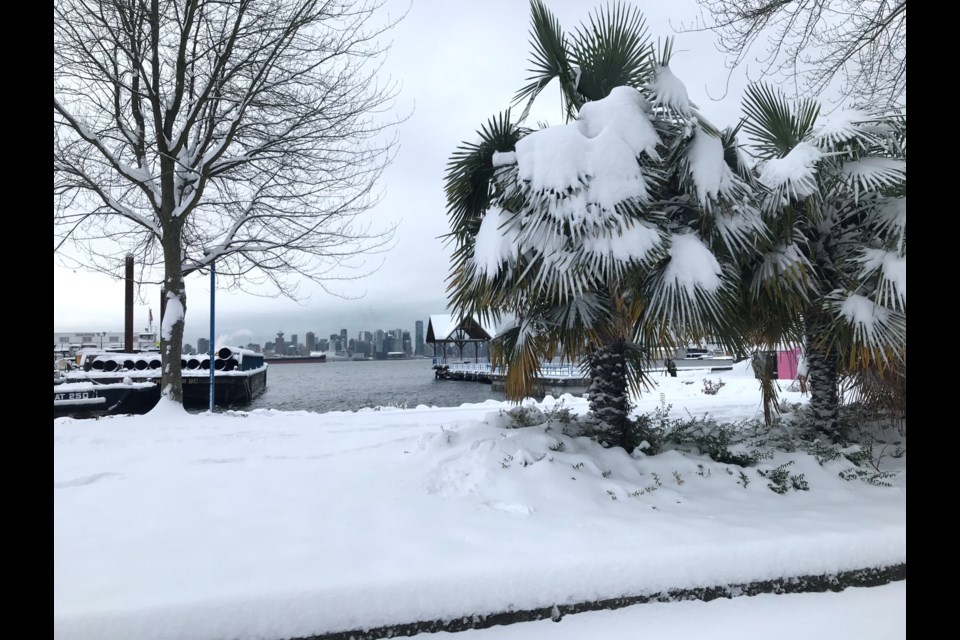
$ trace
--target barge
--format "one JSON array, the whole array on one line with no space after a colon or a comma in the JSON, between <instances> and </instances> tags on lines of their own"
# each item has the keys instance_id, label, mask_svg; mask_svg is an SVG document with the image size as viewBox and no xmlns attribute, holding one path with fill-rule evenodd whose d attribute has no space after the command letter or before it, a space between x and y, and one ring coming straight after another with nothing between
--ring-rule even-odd
<instances>
[{"instance_id":1,"label":"barge","mask_svg":"<svg viewBox=\"0 0 960 640\"><path fill-rule=\"evenodd\" d=\"M64 372L55 372L54 391L54 417L98 417L106 415L143 414L152 409L160 399L161 368L159 353L141 353L137 354L85 351L77 355L77 369ZM214 376L214 405L223 408L242 408L263 393L266 387L268 365L264 361L262 355L255 352L224 347L217 351L213 360ZM201 409L209 407L210 371L211 361L208 355L188 356L181 360L184 408Z\"/></svg>"}]
</instances>

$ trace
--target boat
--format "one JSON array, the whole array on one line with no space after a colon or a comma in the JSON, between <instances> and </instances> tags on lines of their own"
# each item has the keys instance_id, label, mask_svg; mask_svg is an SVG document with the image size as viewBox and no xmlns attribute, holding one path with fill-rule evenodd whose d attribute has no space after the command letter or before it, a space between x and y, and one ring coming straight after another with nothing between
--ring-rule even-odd
<instances>
[{"instance_id":1,"label":"boat","mask_svg":"<svg viewBox=\"0 0 960 640\"><path fill-rule=\"evenodd\" d=\"M160 398L160 386L155 382L134 382L130 380L115 382L82 381L66 382L67 378L55 371L53 397L54 418L65 417L85 418L129 414L144 414L156 406Z\"/></svg>"},{"instance_id":2,"label":"boat","mask_svg":"<svg viewBox=\"0 0 960 640\"><path fill-rule=\"evenodd\" d=\"M299 364L322 363L326 362L327 360L326 354L318 354L320 355L298 356L285 356L281 355L267 356L263 358L264 362L271 364Z\"/></svg>"},{"instance_id":3,"label":"boat","mask_svg":"<svg viewBox=\"0 0 960 640\"><path fill-rule=\"evenodd\" d=\"M54 398L55 416L96 417L107 415L138 414L146 413L156 405L160 398L161 360L158 352L122 353L88 350L78 354L74 368L66 371L55 371ZM214 376L214 405L220 407L243 407L265 391L268 366L260 354L246 350L223 347L216 352L213 360ZM184 406L189 409L209 408L210 386L210 359L208 355L191 355L182 360L182 385Z\"/></svg>"}]
</instances>

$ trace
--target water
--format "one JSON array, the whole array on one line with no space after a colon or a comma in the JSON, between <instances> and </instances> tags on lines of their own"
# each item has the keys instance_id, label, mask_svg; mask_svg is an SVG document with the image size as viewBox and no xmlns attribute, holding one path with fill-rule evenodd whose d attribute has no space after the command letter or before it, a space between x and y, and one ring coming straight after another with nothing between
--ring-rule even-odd
<instances>
[{"instance_id":1,"label":"water","mask_svg":"<svg viewBox=\"0 0 960 640\"><path fill-rule=\"evenodd\" d=\"M464 403L476 403L491 399L504 401L504 392L494 392L489 384L467 381L436 380L430 359L412 359L387 361L333 361L310 364L270 364L267 375L267 387L263 394L244 409L270 408L284 411L303 410L318 412L354 410L369 407L416 406L422 404L432 406L458 406Z\"/></svg>"}]
</instances>

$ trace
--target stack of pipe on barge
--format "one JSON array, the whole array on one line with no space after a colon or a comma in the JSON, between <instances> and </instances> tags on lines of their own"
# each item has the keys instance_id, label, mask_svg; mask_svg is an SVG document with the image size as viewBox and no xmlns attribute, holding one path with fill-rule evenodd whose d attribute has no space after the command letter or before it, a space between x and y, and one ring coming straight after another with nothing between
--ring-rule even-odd
<instances>
[{"instance_id":1,"label":"stack of pipe on barge","mask_svg":"<svg viewBox=\"0 0 960 640\"><path fill-rule=\"evenodd\" d=\"M105 415L142 414L153 408L160 399L161 361L160 354L155 352L135 353L123 353L87 350L77 354L77 369L55 374L54 393L54 417L97 417ZM238 407L248 404L265 391L268 365L261 354L249 350L222 347L216 351L213 359L215 394L215 405L221 407ZM206 354L183 357L181 361L184 407L189 408L209 407L209 391L211 358Z\"/></svg>"}]
</instances>

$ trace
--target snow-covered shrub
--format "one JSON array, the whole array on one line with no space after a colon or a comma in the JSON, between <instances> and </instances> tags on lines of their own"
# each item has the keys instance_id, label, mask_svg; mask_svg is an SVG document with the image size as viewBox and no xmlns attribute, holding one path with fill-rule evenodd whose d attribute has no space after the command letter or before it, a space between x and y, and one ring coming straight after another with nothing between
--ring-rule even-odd
<instances>
[{"instance_id":1,"label":"snow-covered shrub","mask_svg":"<svg viewBox=\"0 0 960 640\"><path fill-rule=\"evenodd\" d=\"M791 460L771 470L757 470L758 475L769 480L768 487L777 494L785 494L791 489L798 491L809 491L809 486L807 482L804 478L804 474L790 474L787 468L795 462Z\"/></svg>"},{"instance_id":2,"label":"snow-covered shrub","mask_svg":"<svg viewBox=\"0 0 960 640\"><path fill-rule=\"evenodd\" d=\"M722 379L715 382L709 379L703 379L703 385L702 392L707 395L716 395L719 391L725 384Z\"/></svg>"},{"instance_id":3,"label":"snow-covered shrub","mask_svg":"<svg viewBox=\"0 0 960 640\"><path fill-rule=\"evenodd\" d=\"M547 422L548 419L545 413L538 407L534 405L518 405L506 411L505 414L508 419L505 428L522 428L541 425Z\"/></svg>"}]
</instances>

